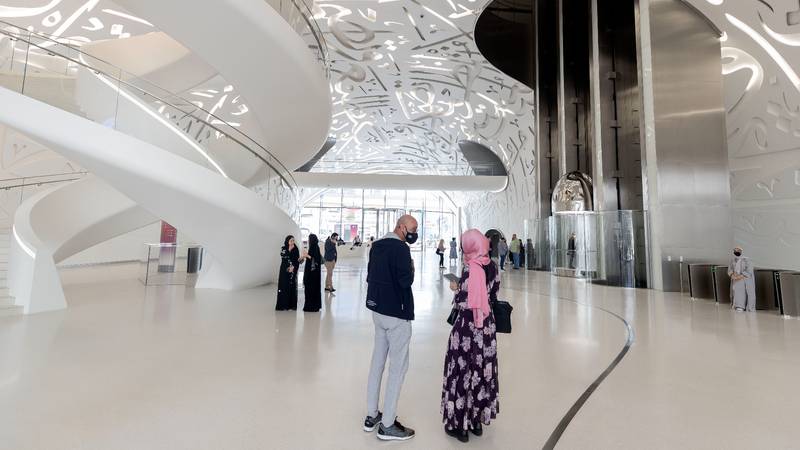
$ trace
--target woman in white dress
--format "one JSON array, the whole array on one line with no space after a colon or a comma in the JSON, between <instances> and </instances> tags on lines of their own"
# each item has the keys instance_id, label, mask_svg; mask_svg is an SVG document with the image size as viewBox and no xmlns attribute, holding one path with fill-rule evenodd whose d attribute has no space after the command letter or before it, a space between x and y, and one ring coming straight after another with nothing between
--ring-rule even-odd
<instances>
[{"instance_id":1,"label":"woman in white dress","mask_svg":"<svg viewBox=\"0 0 800 450\"><path fill-rule=\"evenodd\" d=\"M727 274L731 277L731 296L733 307L738 311L755 311L756 305L754 270L750 258L742 256L744 250L740 247L734 247L734 255L730 262Z\"/></svg>"}]
</instances>

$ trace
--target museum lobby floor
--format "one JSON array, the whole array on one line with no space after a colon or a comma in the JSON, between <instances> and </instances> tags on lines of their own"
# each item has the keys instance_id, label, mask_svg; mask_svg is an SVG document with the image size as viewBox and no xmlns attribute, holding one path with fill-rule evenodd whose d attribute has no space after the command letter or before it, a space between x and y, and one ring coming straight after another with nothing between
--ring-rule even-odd
<instances>
[{"instance_id":1,"label":"museum lobby floor","mask_svg":"<svg viewBox=\"0 0 800 450\"><path fill-rule=\"evenodd\" d=\"M592 394L565 429L556 449L796 448L797 375L800 371L800 322L770 313L739 314L724 306L656 291L612 288L530 271L504 272L501 297L514 304L514 334L500 336L501 413L482 437L463 445L443 434L438 407L451 296L432 255L417 259L418 276L414 286L416 306L410 365L399 407L400 421L417 430L417 437L405 443L383 444L361 429L365 406L365 385L372 344L372 321L363 304L366 286L364 260L344 260L335 271L336 295L326 296L322 313L274 312L275 288L270 286L235 293L167 287L144 287L136 278L136 265L118 265L62 270L69 310L0 320L0 449L355 449L394 446L411 449L478 448L511 449L541 448L584 392L632 340L630 350Z\"/></svg>"}]
</instances>

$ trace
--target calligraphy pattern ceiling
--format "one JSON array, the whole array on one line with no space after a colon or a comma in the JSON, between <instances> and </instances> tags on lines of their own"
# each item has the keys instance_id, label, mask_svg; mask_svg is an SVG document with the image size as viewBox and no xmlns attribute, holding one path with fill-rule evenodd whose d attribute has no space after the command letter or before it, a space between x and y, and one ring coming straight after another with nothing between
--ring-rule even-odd
<instances>
[{"instance_id":1,"label":"calligraphy pattern ceiling","mask_svg":"<svg viewBox=\"0 0 800 450\"><path fill-rule=\"evenodd\" d=\"M423 2L416 0L400 1L382 0L375 2L351 1L319 2L314 5L315 17L324 33L330 53L332 98L334 109L331 132L337 142L313 170L355 173L380 172L451 175L470 173L457 145L459 140L470 140L482 143L500 156L509 173L509 189L500 194L484 194L467 200L483 202L481 207L467 212L468 223L487 223L484 219L507 216L509 210L522 211L520 217L530 215L535 201L535 157L534 96L530 89L496 69L480 54L475 43L474 29L477 18L487 1L440 0Z\"/></svg>"}]
</instances>

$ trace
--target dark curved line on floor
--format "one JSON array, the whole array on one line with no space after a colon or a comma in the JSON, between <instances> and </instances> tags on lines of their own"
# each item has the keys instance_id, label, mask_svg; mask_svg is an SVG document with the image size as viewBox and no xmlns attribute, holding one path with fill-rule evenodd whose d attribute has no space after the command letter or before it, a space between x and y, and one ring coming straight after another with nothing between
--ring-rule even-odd
<instances>
[{"instance_id":1,"label":"dark curved line on floor","mask_svg":"<svg viewBox=\"0 0 800 450\"><path fill-rule=\"evenodd\" d=\"M559 296L555 298L573 303L577 305L598 310L607 313L621 321L625 327L627 332L627 338L625 344L615 358L597 378L590 384L573 404L554 429L541 449L545 450L550 450L554 449L556 445L574 418L593 393L599 386L611 373L623 359L630 349L635 339L634 329L631 325L625 318L614 312L601 307L580 302L573 299ZM504 288L504 290L519 290L512 288ZM542 293L536 293L539 295L546 295Z\"/></svg>"},{"instance_id":2,"label":"dark curved line on floor","mask_svg":"<svg viewBox=\"0 0 800 450\"><path fill-rule=\"evenodd\" d=\"M557 298L568 301L584 307L596 309L607 313L617 318L625 325L627 332L627 336L626 343L614 359L607 367L586 389L562 418L551 434L542 448L545 450L553 450L571 422L589 398L599 386L617 366L629 351L634 341L634 332L632 326L625 318L614 312L600 307L579 302L575 300L561 297Z\"/></svg>"}]
</instances>

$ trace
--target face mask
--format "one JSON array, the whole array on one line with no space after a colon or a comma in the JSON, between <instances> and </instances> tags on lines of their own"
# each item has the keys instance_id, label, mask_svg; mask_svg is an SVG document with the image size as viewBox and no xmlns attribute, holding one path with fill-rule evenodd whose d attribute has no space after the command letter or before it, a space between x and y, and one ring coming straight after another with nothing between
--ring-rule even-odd
<instances>
[{"instance_id":1,"label":"face mask","mask_svg":"<svg viewBox=\"0 0 800 450\"><path fill-rule=\"evenodd\" d=\"M418 233L416 232L411 232L407 231L406 236L406 242L409 244L413 244L417 241L418 237Z\"/></svg>"},{"instance_id":2,"label":"face mask","mask_svg":"<svg viewBox=\"0 0 800 450\"><path fill-rule=\"evenodd\" d=\"M738 257L742 255L742 252L738 251L734 251L734 255Z\"/></svg>"}]
</instances>

